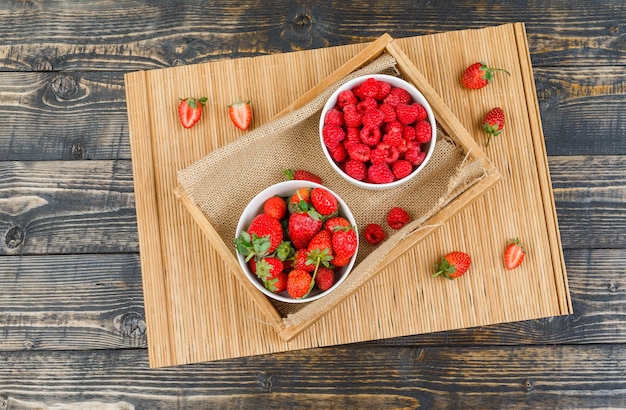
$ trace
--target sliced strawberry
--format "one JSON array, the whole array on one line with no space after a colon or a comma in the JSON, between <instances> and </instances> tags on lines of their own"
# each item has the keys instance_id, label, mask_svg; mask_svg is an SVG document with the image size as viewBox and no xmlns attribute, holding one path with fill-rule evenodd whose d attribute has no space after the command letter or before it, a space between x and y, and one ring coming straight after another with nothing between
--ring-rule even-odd
<instances>
[{"instance_id":1,"label":"sliced strawberry","mask_svg":"<svg viewBox=\"0 0 626 410\"><path fill-rule=\"evenodd\" d=\"M504 253L504 259L505 267L509 270L515 269L520 266L524 259L525 255L525 251L524 246L521 241L517 238L511 240Z\"/></svg>"},{"instance_id":2,"label":"sliced strawberry","mask_svg":"<svg viewBox=\"0 0 626 410\"><path fill-rule=\"evenodd\" d=\"M202 108L207 100L206 96L201 98L191 98L181 99L178 108L178 115L181 123L184 128L190 128L196 124L200 119L202 115Z\"/></svg>"},{"instance_id":3,"label":"sliced strawberry","mask_svg":"<svg viewBox=\"0 0 626 410\"><path fill-rule=\"evenodd\" d=\"M250 101L242 102L244 101L239 101L229 106L228 109L229 116L234 125L240 129L245 130L249 128L252 118L252 112L250 104Z\"/></svg>"}]
</instances>

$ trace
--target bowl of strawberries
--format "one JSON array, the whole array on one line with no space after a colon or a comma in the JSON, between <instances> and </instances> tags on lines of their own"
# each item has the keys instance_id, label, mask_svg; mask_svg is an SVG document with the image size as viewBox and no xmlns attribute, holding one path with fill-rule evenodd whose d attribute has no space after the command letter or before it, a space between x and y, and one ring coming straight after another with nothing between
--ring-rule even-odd
<instances>
[{"instance_id":1,"label":"bowl of strawberries","mask_svg":"<svg viewBox=\"0 0 626 410\"><path fill-rule=\"evenodd\" d=\"M268 187L255 196L245 208L238 222L234 240L238 261L245 275L255 287L269 297L282 302L297 303L309 302L321 298L336 289L347 277L355 262L359 243L356 222L347 204L335 193L323 185L311 181L299 180L288 180Z\"/></svg>"},{"instance_id":2,"label":"bowl of strawberries","mask_svg":"<svg viewBox=\"0 0 626 410\"><path fill-rule=\"evenodd\" d=\"M321 112L319 128L321 146L325 156L332 167L347 181L362 188L378 190L391 188L401 185L417 175L426 166L434 151L436 140L436 123L434 114L427 100L417 88L408 82L398 77L384 74L372 74L355 78L340 86L329 98Z\"/></svg>"}]
</instances>

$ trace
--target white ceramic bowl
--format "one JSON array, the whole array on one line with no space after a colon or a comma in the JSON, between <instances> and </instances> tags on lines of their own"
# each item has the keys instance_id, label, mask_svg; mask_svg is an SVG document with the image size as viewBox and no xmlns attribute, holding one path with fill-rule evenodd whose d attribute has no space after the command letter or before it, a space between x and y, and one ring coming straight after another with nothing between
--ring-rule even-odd
<instances>
[{"instance_id":1,"label":"white ceramic bowl","mask_svg":"<svg viewBox=\"0 0 626 410\"><path fill-rule=\"evenodd\" d=\"M354 228L357 235L357 244L358 242L358 234L357 225L353 215L348 207L341 197L327 187L313 182L300 180L291 180L278 183L267 188L262 191L253 198L244 210L239 220L236 230L236 237L239 237L240 233L248 228L253 219L262 211L265 200L275 195L283 197L291 196L298 189L304 187L321 187L331 192L337 198L339 206L339 214L349 220ZM250 282L258 289L270 298L283 302L298 303L306 303L320 298L335 290L347 277L355 262L358 251L358 245L357 250L351 259L349 264L336 270L334 285L329 289L322 292L315 287L306 298L300 299L293 299L286 291L279 293L274 293L266 289L254 273L250 271L244 257L237 252L237 257L242 270Z\"/></svg>"},{"instance_id":2,"label":"white ceramic bowl","mask_svg":"<svg viewBox=\"0 0 626 410\"><path fill-rule=\"evenodd\" d=\"M324 106L321 113L319 128L321 146L325 156L329 163L336 171L341 176L350 183L363 188L375 190L381 190L396 187L408 181L419 173L426 165L433 154L436 142L436 122L433 111L428 102L421 92L414 86L408 82L400 78L394 76L381 74L373 74L358 77L347 82L338 88L330 97ZM390 183L380 184L369 183L355 179L345 173L333 159L324 143L322 133L327 112L337 104L338 95L345 90L350 90L364 82L369 78L374 78L378 80L385 81L392 85L392 87L399 87L408 91L414 102L420 103L427 111L432 130L432 138L430 142L422 145L422 151L426 152L426 156L423 162L408 176Z\"/></svg>"}]
</instances>

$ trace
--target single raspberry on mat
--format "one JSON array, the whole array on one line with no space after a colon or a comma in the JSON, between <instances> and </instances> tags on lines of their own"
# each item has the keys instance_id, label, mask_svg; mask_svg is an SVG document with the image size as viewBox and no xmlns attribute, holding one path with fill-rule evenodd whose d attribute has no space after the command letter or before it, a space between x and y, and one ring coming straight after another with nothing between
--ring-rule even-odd
<instances>
[{"instance_id":1,"label":"single raspberry on mat","mask_svg":"<svg viewBox=\"0 0 626 410\"><path fill-rule=\"evenodd\" d=\"M386 234L382 227L377 224L373 223L367 225L365 229L363 234L366 241L373 245L377 245L381 242L386 239Z\"/></svg>"},{"instance_id":2,"label":"single raspberry on mat","mask_svg":"<svg viewBox=\"0 0 626 410\"><path fill-rule=\"evenodd\" d=\"M393 207L388 213L386 218L388 223L390 227L397 230L403 227L410 221L410 217L408 213L400 207Z\"/></svg>"}]
</instances>

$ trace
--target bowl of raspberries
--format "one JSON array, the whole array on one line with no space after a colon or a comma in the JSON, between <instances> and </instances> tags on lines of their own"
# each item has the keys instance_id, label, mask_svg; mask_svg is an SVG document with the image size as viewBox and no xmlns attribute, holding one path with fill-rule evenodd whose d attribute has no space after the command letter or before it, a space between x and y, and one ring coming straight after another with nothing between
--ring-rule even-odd
<instances>
[{"instance_id":1,"label":"bowl of raspberries","mask_svg":"<svg viewBox=\"0 0 626 410\"><path fill-rule=\"evenodd\" d=\"M373 74L359 77L346 82L333 93L321 111L319 130L322 149L331 166L346 180L360 187L370 189L387 189L401 185L417 175L426 165L434 151L436 139L436 124L434 115L430 106L420 91L411 84L401 78L384 74Z\"/></svg>"},{"instance_id":2,"label":"bowl of raspberries","mask_svg":"<svg viewBox=\"0 0 626 410\"><path fill-rule=\"evenodd\" d=\"M270 186L255 196L243 211L237 226L234 242L238 261L244 273L254 286L270 298L283 302L298 303L309 302L320 298L336 289L346 278L355 263L359 243L356 222L346 203L335 193L321 184L303 180L289 180Z\"/></svg>"}]
</instances>

